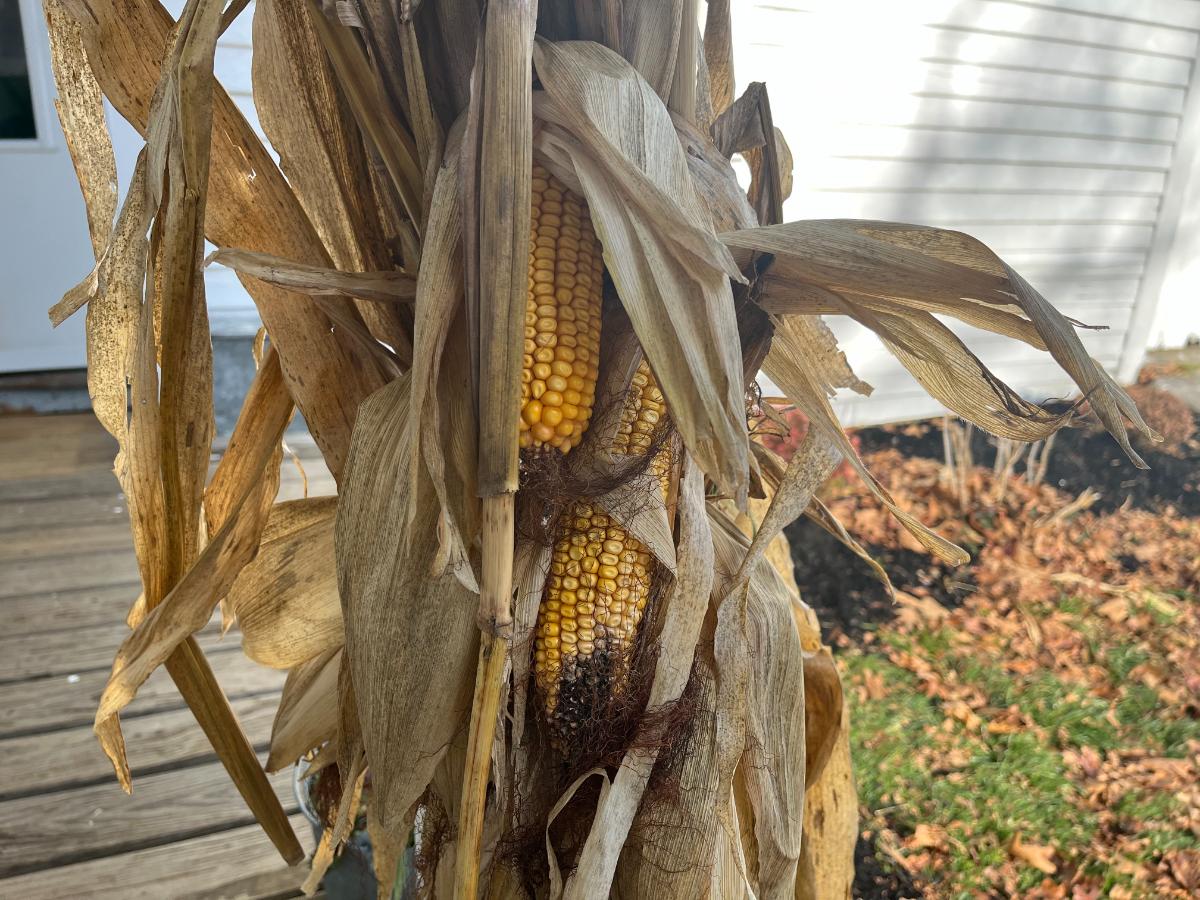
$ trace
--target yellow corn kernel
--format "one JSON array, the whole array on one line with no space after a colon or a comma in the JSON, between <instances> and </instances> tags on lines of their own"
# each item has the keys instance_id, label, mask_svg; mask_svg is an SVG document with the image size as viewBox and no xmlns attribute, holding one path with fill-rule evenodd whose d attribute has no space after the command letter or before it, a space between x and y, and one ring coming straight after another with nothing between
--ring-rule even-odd
<instances>
[{"instance_id":1,"label":"yellow corn kernel","mask_svg":"<svg viewBox=\"0 0 1200 900\"><path fill-rule=\"evenodd\" d=\"M555 743L563 748L572 746L572 736L589 716L604 715L595 705L598 698L619 696L627 688L638 631L652 590L651 561L648 548L592 503L579 500L563 517L552 552L551 571L535 628L534 679ZM666 415L665 402L646 363L642 362L625 402L613 452L626 455L644 453L656 424ZM666 447L650 462L650 471L659 479L665 500L670 459ZM646 447L631 439L636 436L646 437ZM542 416L560 407L542 407ZM638 423L649 423L649 430L638 430Z\"/></svg>"},{"instance_id":2,"label":"yellow corn kernel","mask_svg":"<svg viewBox=\"0 0 1200 900\"><path fill-rule=\"evenodd\" d=\"M519 446L535 450L556 449L564 454L580 443L591 415L598 369L588 361L598 359L603 275L602 251L591 224L586 204L538 163L533 164L533 190L523 383ZM563 396L569 389L576 401L564 404Z\"/></svg>"}]
</instances>

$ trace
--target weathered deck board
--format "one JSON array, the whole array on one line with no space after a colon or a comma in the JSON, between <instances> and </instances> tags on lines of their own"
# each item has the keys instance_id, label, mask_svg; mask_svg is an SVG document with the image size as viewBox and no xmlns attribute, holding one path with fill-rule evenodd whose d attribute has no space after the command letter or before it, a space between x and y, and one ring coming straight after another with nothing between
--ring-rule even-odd
<instances>
[{"instance_id":1,"label":"weathered deck board","mask_svg":"<svg viewBox=\"0 0 1200 900\"><path fill-rule=\"evenodd\" d=\"M43 898L84 897L238 897L261 900L295 896L308 868L287 869L252 819L165 671L153 673L122 718L134 780L133 796L123 795L92 733L92 718L117 648L128 632L123 619L141 589L130 540L126 501L111 471L115 445L91 416L0 416L0 612L7 626L0 633L0 753L5 762L0 779L0 897ZM285 673L260 667L242 655L236 630L222 640L215 621L197 636L249 738L263 757ZM312 445L300 439L295 446L308 473L308 495L335 493L336 486ZM304 496L305 485L293 462L284 460L279 500ZM295 811L288 771L271 778L286 810ZM300 816L291 819L306 849L312 848L311 830Z\"/></svg>"},{"instance_id":2,"label":"weathered deck board","mask_svg":"<svg viewBox=\"0 0 1200 900\"><path fill-rule=\"evenodd\" d=\"M135 778L131 795L125 795L115 781L14 799L0 805L0 873L16 874L169 843L253 823L253 819L221 763L212 762ZM286 811L295 813L297 806L292 790L290 770L271 777L271 782Z\"/></svg>"},{"instance_id":3,"label":"weathered deck board","mask_svg":"<svg viewBox=\"0 0 1200 900\"><path fill-rule=\"evenodd\" d=\"M23 525L5 531L0 542L0 564L10 561L35 559L67 549L73 553L117 552L127 550L130 546L131 538L128 528L118 526L111 521L82 522L73 519L52 530L33 529ZM124 511L117 523L124 524Z\"/></svg>"},{"instance_id":4,"label":"weathered deck board","mask_svg":"<svg viewBox=\"0 0 1200 900\"><path fill-rule=\"evenodd\" d=\"M106 625L123 621L141 590L141 583L135 580L125 583L28 594L4 599L2 607L6 635L19 635L71 628Z\"/></svg>"},{"instance_id":5,"label":"weathered deck board","mask_svg":"<svg viewBox=\"0 0 1200 900\"><path fill-rule=\"evenodd\" d=\"M175 843L72 864L53 869L0 880L0 896L33 900L58 900L62 898L109 898L117 895L127 900L161 900L166 897L201 896L210 898L236 896L221 889L232 881L263 874L286 872L288 876L279 887L298 887L307 873L306 865L283 870L277 853L257 826L245 826L227 831L193 838ZM313 849L311 831L302 816L296 815L289 820L306 850Z\"/></svg>"},{"instance_id":6,"label":"weathered deck board","mask_svg":"<svg viewBox=\"0 0 1200 900\"><path fill-rule=\"evenodd\" d=\"M29 795L59 788L67 784L82 785L102 783L114 779L112 767L100 747L89 724L47 734L0 739L0 757L4 762L5 779L0 788L0 801L7 797ZM136 777L143 772L156 771L167 765L197 762L214 758L212 750L191 712L186 708L145 716L128 718L123 723L129 761ZM269 741L272 723L278 702L274 695L234 699L231 704L252 744L264 749ZM53 742L52 766L47 753L47 742Z\"/></svg>"},{"instance_id":7,"label":"weathered deck board","mask_svg":"<svg viewBox=\"0 0 1200 900\"><path fill-rule=\"evenodd\" d=\"M3 562L5 576L0 585L0 609L5 598L36 592L48 592L90 586L100 586L137 580L139 576L137 565L132 552L108 551L73 553L69 547L52 539L47 542L46 555L36 558Z\"/></svg>"},{"instance_id":8,"label":"weathered deck board","mask_svg":"<svg viewBox=\"0 0 1200 900\"><path fill-rule=\"evenodd\" d=\"M75 674L92 670L110 668L117 649L130 631L119 616L116 623L85 628L49 631L34 634L14 635L0 635L0 682L49 676ZM205 653L219 652L240 646L240 637L236 632L223 637L215 621L195 636ZM4 608L0 600L0 612Z\"/></svg>"},{"instance_id":9,"label":"weathered deck board","mask_svg":"<svg viewBox=\"0 0 1200 900\"><path fill-rule=\"evenodd\" d=\"M75 680L65 676L43 678L38 680L0 684L0 737L19 735L91 724L100 695L110 673L107 665L102 669L80 673ZM236 651L208 655L217 679L227 696L234 698L265 694L275 695L282 689L285 673L263 668ZM134 717L148 715L185 707L182 698L165 671L160 669L153 674L141 688L121 720L129 721Z\"/></svg>"}]
</instances>

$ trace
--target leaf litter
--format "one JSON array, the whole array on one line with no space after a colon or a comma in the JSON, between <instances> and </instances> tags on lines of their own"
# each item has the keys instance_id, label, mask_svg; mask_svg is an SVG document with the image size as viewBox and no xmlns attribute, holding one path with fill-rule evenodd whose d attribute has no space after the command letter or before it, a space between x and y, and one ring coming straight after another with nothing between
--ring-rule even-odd
<instances>
[{"instance_id":1,"label":"leaf litter","mask_svg":"<svg viewBox=\"0 0 1200 900\"><path fill-rule=\"evenodd\" d=\"M1109 479L1104 457L1093 453L1094 430L1088 423L1060 434L1048 457L1045 481L1033 483L1018 466L1007 475L995 464L996 446L975 440L974 466L945 466L942 422L859 430L853 437L868 467L904 509L972 553L972 563L954 570L926 554L853 473L843 466L822 495L832 512L887 570L896 588L895 603L863 563L810 520L787 529L794 553L801 593L831 630L852 706L853 750L863 812L856 890L864 897L1192 897L1200 887L1200 555L1200 517L1189 498L1196 474L1180 479L1170 462L1193 460L1198 449L1192 415L1164 392L1140 386L1133 391L1147 418L1168 437L1164 446L1141 448L1152 467L1149 477ZM784 415L794 432L767 439L785 456L804 430L803 417ZM1165 459L1168 476L1153 477Z\"/></svg>"}]
</instances>

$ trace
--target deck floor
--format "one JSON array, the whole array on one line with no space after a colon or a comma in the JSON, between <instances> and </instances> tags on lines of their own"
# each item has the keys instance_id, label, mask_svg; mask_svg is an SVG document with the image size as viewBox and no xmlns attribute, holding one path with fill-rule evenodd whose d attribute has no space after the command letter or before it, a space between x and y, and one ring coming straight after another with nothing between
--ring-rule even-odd
<instances>
[{"instance_id":1,"label":"deck floor","mask_svg":"<svg viewBox=\"0 0 1200 900\"><path fill-rule=\"evenodd\" d=\"M287 868L250 816L165 671L155 672L122 718L134 780L133 796L123 795L91 731L92 717L116 649L127 632L123 619L140 590L123 496L111 471L116 444L90 415L0 416L0 670L0 898L280 898L296 896L307 867ZM236 629L222 638L215 623L197 637L261 758L265 759L273 714L285 674L253 664L242 654ZM289 774L283 772L272 781L307 851L312 849L311 831L295 807ZM333 483L313 449L300 446L311 496L335 492ZM296 467L285 458L281 499L303 496L303 482Z\"/></svg>"}]
</instances>

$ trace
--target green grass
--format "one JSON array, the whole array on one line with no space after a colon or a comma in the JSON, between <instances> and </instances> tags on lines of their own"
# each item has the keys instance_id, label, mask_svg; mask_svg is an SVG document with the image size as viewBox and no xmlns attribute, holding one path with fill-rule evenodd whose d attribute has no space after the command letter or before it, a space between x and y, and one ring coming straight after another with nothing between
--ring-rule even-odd
<instances>
[{"instance_id":1,"label":"green grass","mask_svg":"<svg viewBox=\"0 0 1200 900\"><path fill-rule=\"evenodd\" d=\"M946 847L922 875L944 897L967 897L996 889L995 871L1011 861L1008 847L1015 833L1026 843L1054 846L1064 870L1077 869L1094 876L1106 891L1119 884L1137 888L1128 874L1099 861L1088 851L1099 825L1099 812L1085 804L1084 787L1068 767L1063 753L1091 748L1102 758L1107 752L1138 747L1156 755L1184 756L1188 741L1200 739L1200 722L1182 715L1130 673L1155 657L1155 634L1131 635L1096 619L1088 602L1066 596L1058 606L1034 611L1035 616L1055 613L1085 638L1093 684L1064 679L1048 668L1017 676L1002 668L1003 653L984 653L964 644L946 627L902 633L883 627L871 652L856 650L841 655L852 702L852 739L860 800L875 822L895 832L901 842L921 824L942 827L947 835ZM1153 862L1169 851L1200 846L1180 817L1181 805L1169 791L1130 790L1107 812L1122 828L1144 838L1132 863ZM1015 706L1029 725L1016 733L995 733L972 721L972 729L947 715L938 694L952 697L971 687L986 697L992 715ZM889 653L904 663L906 653L925 659L948 687L927 697L914 674L884 656ZM869 700L853 688L869 676L887 687L886 697ZM1018 867L1018 890L1032 889L1047 876L1030 866ZM1157 628L1170 628L1176 616L1162 608L1148 620Z\"/></svg>"}]
</instances>

